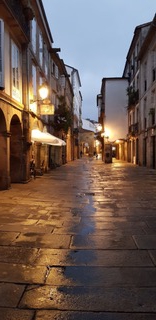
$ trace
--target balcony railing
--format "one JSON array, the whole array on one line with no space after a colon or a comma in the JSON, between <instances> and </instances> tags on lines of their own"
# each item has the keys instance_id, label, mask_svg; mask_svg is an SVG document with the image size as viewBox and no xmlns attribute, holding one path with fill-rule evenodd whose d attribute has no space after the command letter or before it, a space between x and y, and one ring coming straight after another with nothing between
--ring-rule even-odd
<instances>
[{"instance_id":1,"label":"balcony railing","mask_svg":"<svg viewBox=\"0 0 156 320\"><path fill-rule=\"evenodd\" d=\"M136 105L138 103L139 99L139 90L135 90L134 88L130 87L127 89L128 103L128 108L129 108Z\"/></svg>"},{"instance_id":2,"label":"balcony railing","mask_svg":"<svg viewBox=\"0 0 156 320\"><path fill-rule=\"evenodd\" d=\"M33 12L32 8L29 6L29 2L27 5L22 5L22 1L20 0L5 0L4 2L13 16L19 24L19 25L23 31L26 36L29 37L29 20L32 20L34 15Z\"/></svg>"},{"instance_id":3,"label":"balcony railing","mask_svg":"<svg viewBox=\"0 0 156 320\"><path fill-rule=\"evenodd\" d=\"M136 123L129 126L129 135L133 136L137 135L139 130L139 126L138 123Z\"/></svg>"}]
</instances>

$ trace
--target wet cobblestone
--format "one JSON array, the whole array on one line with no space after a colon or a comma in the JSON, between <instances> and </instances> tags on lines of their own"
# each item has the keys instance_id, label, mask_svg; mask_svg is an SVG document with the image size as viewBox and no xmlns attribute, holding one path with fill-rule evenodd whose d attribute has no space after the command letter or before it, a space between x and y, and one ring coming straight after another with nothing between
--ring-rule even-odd
<instances>
[{"instance_id":1,"label":"wet cobblestone","mask_svg":"<svg viewBox=\"0 0 156 320\"><path fill-rule=\"evenodd\" d=\"M83 158L58 168L33 180L28 184L13 184L10 190L0 191L0 319L7 320L136 320L156 320L156 307L155 303L156 291L156 171L123 162L116 161L111 164L105 164L98 160Z\"/></svg>"}]
</instances>

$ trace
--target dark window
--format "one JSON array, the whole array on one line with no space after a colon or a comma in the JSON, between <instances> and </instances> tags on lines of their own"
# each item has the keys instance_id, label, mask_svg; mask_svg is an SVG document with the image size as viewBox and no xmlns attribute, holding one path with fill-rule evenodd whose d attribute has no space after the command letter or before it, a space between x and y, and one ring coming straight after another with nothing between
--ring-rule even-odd
<instances>
[{"instance_id":1,"label":"dark window","mask_svg":"<svg viewBox=\"0 0 156 320\"><path fill-rule=\"evenodd\" d=\"M148 90L147 89L147 80L145 80L144 83L144 91Z\"/></svg>"},{"instance_id":2,"label":"dark window","mask_svg":"<svg viewBox=\"0 0 156 320\"><path fill-rule=\"evenodd\" d=\"M154 110L151 115L151 124L154 125L155 123L155 110Z\"/></svg>"},{"instance_id":3,"label":"dark window","mask_svg":"<svg viewBox=\"0 0 156 320\"><path fill-rule=\"evenodd\" d=\"M153 83L156 79L156 69L155 67L152 71L152 77Z\"/></svg>"}]
</instances>

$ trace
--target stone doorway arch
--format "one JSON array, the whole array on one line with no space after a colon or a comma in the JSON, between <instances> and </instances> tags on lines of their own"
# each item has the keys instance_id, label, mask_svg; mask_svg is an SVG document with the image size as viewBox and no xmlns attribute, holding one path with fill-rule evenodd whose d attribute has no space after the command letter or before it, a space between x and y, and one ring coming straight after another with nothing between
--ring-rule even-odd
<instances>
[{"instance_id":1,"label":"stone doorway arch","mask_svg":"<svg viewBox=\"0 0 156 320\"><path fill-rule=\"evenodd\" d=\"M17 115L14 115L11 120L10 127L10 135L11 133L10 140L10 175L11 183L18 183L22 181L23 179L23 165L22 161L23 157L22 150L23 150L22 145L23 145L22 140L22 130L20 120Z\"/></svg>"},{"instance_id":2,"label":"stone doorway arch","mask_svg":"<svg viewBox=\"0 0 156 320\"><path fill-rule=\"evenodd\" d=\"M7 136L6 123L4 114L2 110L0 108L0 190L3 190L8 189L8 176L9 172L7 169Z\"/></svg>"}]
</instances>

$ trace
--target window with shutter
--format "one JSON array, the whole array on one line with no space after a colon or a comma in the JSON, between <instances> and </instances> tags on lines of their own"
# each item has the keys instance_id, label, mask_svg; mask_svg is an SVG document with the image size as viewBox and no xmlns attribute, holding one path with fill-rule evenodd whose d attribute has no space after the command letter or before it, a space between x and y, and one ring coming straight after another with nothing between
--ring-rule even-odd
<instances>
[{"instance_id":1,"label":"window with shutter","mask_svg":"<svg viewBox=\"0 0 156 320\"><path fill-rule=\"evenodd\" d=\"M11 46L12 54L11 58L12 72L12 97L16 100L20 102L21 101L20 90L20 53L18 48L14 42L12 40Z\"/></svg>"}]
</instances>

